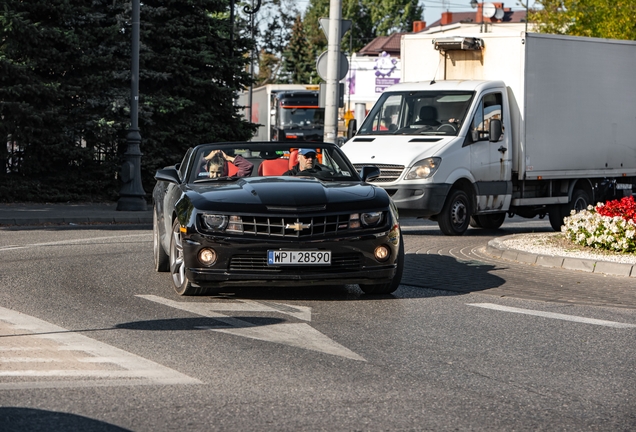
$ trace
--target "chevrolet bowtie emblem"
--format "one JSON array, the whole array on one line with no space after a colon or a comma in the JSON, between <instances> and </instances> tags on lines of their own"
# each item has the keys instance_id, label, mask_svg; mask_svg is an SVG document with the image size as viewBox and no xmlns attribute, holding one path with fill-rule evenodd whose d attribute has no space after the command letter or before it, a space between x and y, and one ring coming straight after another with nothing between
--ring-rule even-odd
<instances>
[{"instance_id":1,"label":"chevrolet bowtie emblem","mask_svg":"<svg viewBox=\"0 0 636 432\"><path fill-rule=\"evenodd\" d=\"M311 226L311 224L305 224L298 222L294 224L286 224L286 229L293 229L296 231L300 231L304 229L312 227Z\"/></svg>"}]
</instances>

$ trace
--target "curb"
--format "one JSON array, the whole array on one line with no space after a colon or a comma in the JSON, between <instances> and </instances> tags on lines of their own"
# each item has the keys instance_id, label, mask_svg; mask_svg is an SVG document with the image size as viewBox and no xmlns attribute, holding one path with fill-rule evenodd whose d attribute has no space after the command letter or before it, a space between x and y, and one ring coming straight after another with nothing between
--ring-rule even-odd
<instances>
[{"instance_id":1,"label":"curb","mask_svg":"<svg viewBox=\"0 0 636 432\"><path fill-rule=\"evenodd\" d=\"M546 267L551 267L582 271L592 273L636 278L636 265L631 264L569 257L553 255L541 255L510 248L503 244L503 240L510 236L505 236L490 240L486 248L486 252L494 257L506 260Z\"/></svg>"}]
</instances>

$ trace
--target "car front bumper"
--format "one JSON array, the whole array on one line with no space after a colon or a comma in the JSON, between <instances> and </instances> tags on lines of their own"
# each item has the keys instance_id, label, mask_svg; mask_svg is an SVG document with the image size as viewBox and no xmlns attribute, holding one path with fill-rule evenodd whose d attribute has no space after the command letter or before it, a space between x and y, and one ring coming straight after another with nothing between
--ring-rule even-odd
<instances>
[{"instance_id":1,"label":"car front bumper","mask_svg":"<svg viewBox=\"0 0 636 432\"><path fill-rule=\"evenodd\" d=\"M184 239L183 244L187 278L195 285L212 287L253 286L266 283L281 286L334 285L353 284L376 284L388 282L395 276L398 248L400 239L397 228L388 232L359 236L307 241L265 241L248 238L225 238L196 234ZM331 265L279 265L271 266L267 264L267 250L305 250L332 251ZM198 259L199 250L210 247L217 253L217 261L211 266L203 266ZM387 245L392 254L383 262L378 261L373 255L375 248L381 245Z\"/></svg>"}]
</instances>

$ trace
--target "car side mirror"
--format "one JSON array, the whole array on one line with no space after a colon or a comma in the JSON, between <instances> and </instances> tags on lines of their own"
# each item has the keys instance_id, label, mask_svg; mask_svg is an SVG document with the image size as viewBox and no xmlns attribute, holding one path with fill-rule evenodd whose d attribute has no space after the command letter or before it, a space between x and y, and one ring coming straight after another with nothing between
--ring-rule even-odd
<instances>
[{"instance_id":1,"label":"car side mirror","mask_svg":"<svg viewBox=\"0 0 636 432\"><path fill-rule=\"evenodd\" d=\"M374 179L380 176L381 172L379 167L374 166L363 166L361 169L360 174L362 181L366 182Z\"/></svg>"},{"instance_id":2,"label":"car side mirror","mask_svg":"<svg viewBox=\"0 0 636 432\"><path fill-rule=\"evenodd\" d=\"M179 184L181 181L180 176L178 170L173 167L158 169L154 177L156 180L165 181L171 183Z\"/></svg>"},{"instance_id":3,"label":"car side mirror","mask_svg":"<svg viewBox=\"0 0 636 432\"><path fill-rule=\"evenodd\" d=\"M503 132L502 129L502 124L500 119L492 119L490 120L489 131L489 141L494 142L498 142L501 137Z\"/></svg>"},{"instance_id":4,"label":"car side mirror","mask_svg":"<svg viewBox=\"0 0 636 432\"><path fill-rule=\"evenodd\" d=\"M356 134L357 130L357 120L355 119L350 119L347 128L347 140L352 138Z\"/></svg>"}]
</instances>

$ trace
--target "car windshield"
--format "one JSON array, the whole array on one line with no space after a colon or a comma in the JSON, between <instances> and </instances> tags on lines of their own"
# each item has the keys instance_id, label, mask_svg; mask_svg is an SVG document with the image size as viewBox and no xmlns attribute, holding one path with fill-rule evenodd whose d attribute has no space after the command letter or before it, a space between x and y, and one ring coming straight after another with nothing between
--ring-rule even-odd
<instances>
[{"instance_id":1,"label":"car windshield","mask_svg":"<svg viewBox=\"0 0 636 432\"><path fill-rule=\"evenodd\" d=\"M313 177L323 181L349 181L360 182L360 177L346 157L335 145L320 143L304 143L305 147L290 147L288 143L228 143L200 145L193 150L189 166L188 183L198 183L231 182L247 177L295 176L302 177Z\"/></svg>"},{"instance_id":2,"label":"car windshield","mask_svg":"<svg viewBox=\"0 0 636 432\"><path fill-rule=\"evenodd\" d=\"M463 124L475 92L443 91L413 91L411 92L397 92L383 93L361 126L358 135L394 134L413 135L447 135L456 136Z\"/></svg>"}]
</instances>

